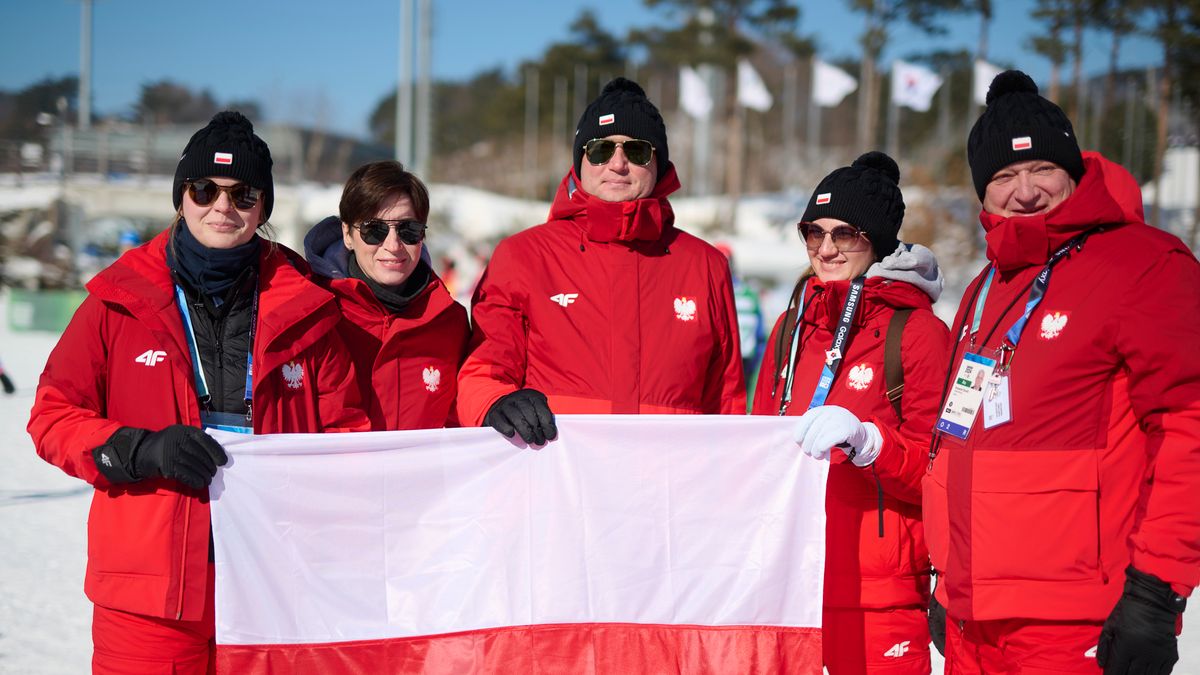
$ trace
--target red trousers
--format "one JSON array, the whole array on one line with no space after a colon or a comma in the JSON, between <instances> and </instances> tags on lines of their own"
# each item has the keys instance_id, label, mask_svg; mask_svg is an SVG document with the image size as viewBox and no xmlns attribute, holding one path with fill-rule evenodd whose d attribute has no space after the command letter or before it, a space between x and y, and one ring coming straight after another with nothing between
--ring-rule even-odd
<instances>
[{"instance_id":1,"label":"red trousers","mask_svg":"<svg viewBox=\"0 0 1200 675\"><path fill-rule=\"evenodd\" d=\"M215 666L214 577L214 568L211 562L208 566L208 579L204 615L200 621L180 621L131 613L95 605L92 626L94 648L92 664L93 675L213 675Z\"/></svg>"},{"instance_id":2,"label":"red trousers","mask_svg":"<svg viewBox=\"0 0 1200 675\"><path fill-rule=\"evenodd\" d=\"M1065 673L1083 673L1095 675L1101 673L1095 655L1102 623L1079 623L1039 621L1019 619L965 622L961 625L951 617L947 617L946 664L945 675L1061 675Z\"/></svg>"},{"instance_id":3,"label":"red trousers","mask_svg":"<svg viewBox=\"0 0 1200 675\"><path fill-rule=\"evenodd\" d=\"M863 609L840 609L826 607L823 612L822 638L824 663L830 675L864 675L868 673L895 675L927 675L931 672L930 651L930 639L925 610L921 607L877 610Z\"/></svg>"}]
</instances>

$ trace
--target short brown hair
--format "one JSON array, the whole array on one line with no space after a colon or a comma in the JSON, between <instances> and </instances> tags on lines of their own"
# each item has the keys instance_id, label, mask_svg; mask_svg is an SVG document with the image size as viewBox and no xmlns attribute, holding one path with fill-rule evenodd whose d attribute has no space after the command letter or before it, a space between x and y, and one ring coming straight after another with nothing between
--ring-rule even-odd
<instances>
[{"instance_id":1,"label":"short brown hair","mask_svg":"<svg viewBox=\"0 0 1200 675\"><path fill-rule=\"evenodd\" d=\"M365 164L354 171L346 182L339 205L339 216L343 223L354 225L374 217L387 201L398 196L408 197L420 222L427 222L429 211L429 198L427 188L417 176L406 170L399 161L387 160Z\"/></svg>"}]
</instances>

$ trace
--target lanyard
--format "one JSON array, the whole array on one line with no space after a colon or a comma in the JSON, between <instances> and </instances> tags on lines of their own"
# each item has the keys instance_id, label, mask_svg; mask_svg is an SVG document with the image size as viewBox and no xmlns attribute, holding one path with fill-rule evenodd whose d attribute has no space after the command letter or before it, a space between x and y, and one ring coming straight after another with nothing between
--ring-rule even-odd
<instances>
[{"instance_id":1,"label":"lanyard","mask_svg":"<svg viewBox=\"0 0 1200 675\"><path fill-rule=\"evenodd\" d=\"M177 283L175 289L176 300L186 328L186 335L191 356L196 389L201 405L207 408L211 402L211 396L203 370L193 326L185 295L181 287ZM258 292L256 287L253 297L247 353L244 401L246 408L245 419L247 428L252 424L252 400L253 352L258 306Z\"/></svg>"},{"instance_id":2,"label":"lanyard","mask_svg":"<svg viewBox=\"0 0 1200 675\"><path fill-rule=\"evenodd\" d=\"M1009 352L1015 350L1029 318L1044 298L1049 282L1053 267L1070 253L1072 249L1078 250L1092 231L1088 231L1073 238L1056 250L1032 283L1023 313L1004 334ZM972 345L974 345L975 335L978 331L985 303L996 269L994 265L990 269L975 306L971 332ZM990 331L983 343L987 342L991 335Z\"/></svg>"},{"instance_id":3,"label":"lanyard","mask_svg":"<svg viewBox=\"0 0 1200 675\"><path fill-rule=\"evenodd\" d=\"M860 277L852 281L840 316L831 347L826 353L826 360L819 380L808 407L810 409L824 404L843 359L843 352L848 343L852 323L861 302L864 280ZM798 345L807 287L807 281L799 302L787 376L780 409L780 415L784 415L791 402L791 394L798 354Z\"/></svg>"}]
</instances>

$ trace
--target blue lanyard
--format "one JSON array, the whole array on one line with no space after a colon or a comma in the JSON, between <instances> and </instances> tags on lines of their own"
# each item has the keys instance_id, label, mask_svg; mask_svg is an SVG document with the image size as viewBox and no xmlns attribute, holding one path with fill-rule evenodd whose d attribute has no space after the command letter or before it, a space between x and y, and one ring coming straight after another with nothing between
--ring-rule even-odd
<instances>
[{"instance_id":1,"label":"blue lanyard","mask_svg":"<svg viewBox=\"0 0 1200 675\"><path fill-rule=\"evenodd\" d=\"M1023 314L1012 325L1005 334L1005 339L1012 350L1016 348L1029 318L1045 297L1053 267L1070 253L1071 249L1079 249L1092 230L1075 237L1055 251L1032 283ZM994 264L990 270L975 306L971 334L973 344L975 335L978 331L985 303L996 269Z\"/></svg>"},{"instance_id":2,"label":"blue lanyard","mask_svg":"<svg viewBox=\"0 0 1200 675\"><path fill-rule=\"evenodd\" d=\"M192 362L195 385L201 405L207 407L211 402L211 396L203 370L193 326L185 295L181 287L176 283L175 288L176 301L186 328L186 335ZM253 295L247 355L244 395L246 425L250 428L252 421L253 352L258 308L258 291L257 286Z\"/></svg>"},{"instance_id":3,"label":"blue lanyard","mask_svg":"<svg viewBox=\"0 0 1200 675\"><path fill-rule=\"evenodd\" d=\"M824 404L843 359L843 352L848 342L851 325L861 301L864 279L860 277L852 282L840 316L834 338L819 380L808 407L810 409ZM798 354L798 346L807 288L806 280L799 299L787 374L779 415L784 415L791 402L791 394Z\"/></svg>"}]
</instances>

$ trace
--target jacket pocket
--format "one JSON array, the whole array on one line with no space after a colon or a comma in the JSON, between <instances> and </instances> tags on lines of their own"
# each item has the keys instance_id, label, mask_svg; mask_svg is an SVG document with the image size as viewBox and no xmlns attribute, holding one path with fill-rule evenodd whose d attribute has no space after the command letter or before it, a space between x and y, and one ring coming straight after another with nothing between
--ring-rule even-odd
<instances>
[{"instance_id":1,"label":"jacket pocket","mask_svg":"<svg viewBox=\"0 0 1200 675\"><path fill-rule=\"evenodd\" d=\"M1096 451L1091 449L1073 450L1002 451L976 451L974 455L970 524L972 577L978 580L1079 581L1100 577L1099 561L1098 484Z\"/></svg>"},{"instance_id":2,"label":"jacket pocket","mask_svg":"<svg viewBox=\"0 0 1200 675\"><path fill-rule=\"evenodd\" d=\"M932 470L926 472L922 480L922 512L925 541L929 551L930 560L939 573L944 572L948 564L949 531L948 522L948 509L945 471L949 458L940 455L934 462Z\"/></svg>"}]
</instances>

